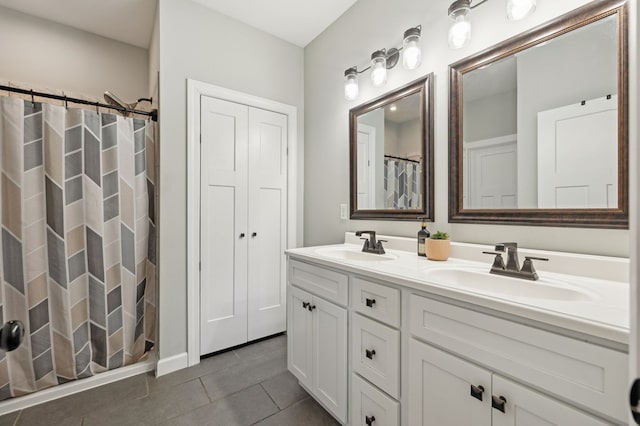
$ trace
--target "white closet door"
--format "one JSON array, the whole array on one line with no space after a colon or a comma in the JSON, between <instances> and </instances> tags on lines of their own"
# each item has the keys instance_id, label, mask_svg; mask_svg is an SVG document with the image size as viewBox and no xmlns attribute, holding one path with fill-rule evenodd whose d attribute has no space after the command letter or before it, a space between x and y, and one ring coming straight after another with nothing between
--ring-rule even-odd
<instances>
[{"instance_id":1,"label":"white closet door","mask_svg":"<svg viewBox=\"0 0 640 426\"><path fill-rule=\"evenodd\" d=\"M201 104L201 311L201 354L205 354L247 342L247 246L249 238L247 227L247 175L248 107L209 97L202 97Z\"/></svg>"},{"instance_id":2,"label":"white closet door","mask_svg":"<svg viewBox=\"0 0 640 426\"><path fill-rule=\"evenodd\" d=\"M284 331L286 327L286 268L284 252L286 248L287 202L287 119L285 115L255 108L249 108L249 219L248 225L249 241L248 296L248 341Z\"/></svg>"}]
</instances>

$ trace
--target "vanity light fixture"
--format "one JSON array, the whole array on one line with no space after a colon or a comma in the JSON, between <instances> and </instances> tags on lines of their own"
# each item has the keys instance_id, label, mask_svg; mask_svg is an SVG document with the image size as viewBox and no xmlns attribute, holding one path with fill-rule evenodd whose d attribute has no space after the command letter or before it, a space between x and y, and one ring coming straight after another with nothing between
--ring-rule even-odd
<instances>
[{"instance_id":1,"label":"vanity light fixture","mask_svg":"<svg viewBox=\"0 0 640 426\"><path fill-rule=\"evenodd\" d=\"M471 0L457 0L450 4L448 11L448 16L454 21L449 29L448 36L448 43L450 48L455 49L459 49L467 45L471 37L471 25L468 16L471 10L485 3L490 0L485 0L475 1L473 5ZM536 8L536 0L506 0L506 10L507 18L514 21L521 20L532 14Z\"/></svg>"},{"instance_id":2,"label":"vanity light fixture","mask_svg":"<svg viewBox=\"0 0 640 426\"><path fill-rule=\"evenodd\" d=\"M421 25L409 29L404 32L402 46L395 48L383 49L377 50L371 54L371 60L369 66L361 70L354 66L345 70L345 86L344 88L346 100L353 100L357 98L359 93L358 79L358 75L366 71L371 70L370 77L373 85L377 87L384 85L387 81L387 70L395 67L399 61L401 51L403 66L408 69L415 69L420 66L422 57L420 44L421 30Z\"/></svg>"},{"instance_id":3,"label":"vanity light fixture","mask_svg":"<svg viewBox=\"0 0 640 426\"><path fill-rule=\"evenodd\" d=\"M469 42L471 35L471 25L469 21L466 17L470 10L471 9L470 0L455 0L450 6L448 10L448 15L454 22L449 29L448 34L448 43L450 48L457 49L464 47Z\"/></svg>"},{"instance_id":4,"label":"vanity light fixture","mask_svg":"<svg viewBox=\"0 0 640 426\"><path fill-rule=\"evenodd\" d=\"M345 100L353 100L357 98L359 94L358 78L357 74L358 74L356 67L351 67L345 71Z\"/></svg>"},{"instance_id":5,"label":"vanity light fixture","mask_svg":"<svg viewBox=\"0 0 640 426\"><path fill-rule=\"evenodd\" d=\"M381 86L387 82L387 60L386 49L381 49L383 50L378 50L372 53L371 58L371 72L370 76L373 85L377 87Z\"/></svg>"}]
</instances>

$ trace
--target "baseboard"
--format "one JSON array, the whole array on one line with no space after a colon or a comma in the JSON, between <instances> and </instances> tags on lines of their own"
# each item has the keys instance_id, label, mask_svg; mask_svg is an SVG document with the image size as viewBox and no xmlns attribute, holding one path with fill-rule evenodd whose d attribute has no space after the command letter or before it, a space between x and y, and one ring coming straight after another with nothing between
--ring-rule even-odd
<instances>
[{"instance_id":1,"label":"baseboard","mask_svg":"<svg viewBox=\"0 0 640 426\"><path fill-rule=\"evenodd\" d=\"M156 367L156 361L155 354L151 351L146 359L135 364L108 371L86 378L56 386L23 396L14 398L0 402L0 416L13 412L21 410L40 404L81 392L150 371L153 371Z\"/></svg>"},{"instance_id":2,"label":"baseboard","mask_svg":"<svg viewBox=\"0 0 640 426\"><path fill-rule=\"evenodd\" d=\"M188 352L184 352L179 354L169 357L158 360L156 372L156 377L159 377L187 367L189 366Z\"/></svg>"}]
</instances>

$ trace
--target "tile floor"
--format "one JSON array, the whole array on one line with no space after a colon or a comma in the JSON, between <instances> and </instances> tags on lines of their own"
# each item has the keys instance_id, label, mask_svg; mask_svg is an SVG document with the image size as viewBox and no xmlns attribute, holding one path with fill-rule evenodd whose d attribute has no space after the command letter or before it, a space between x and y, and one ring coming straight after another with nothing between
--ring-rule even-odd
<instances>
[{"instance_id":1,"label":"tile floor","mask_svg":"<svg viewBox=\"0 0 640 426\"><path fill-rule=\"evenodd\" d=\"M67 426L122 425L209 425L213 426L258 425L262 426L335 425L339 424L299 386L296 380L286 369L286 336L278 336L260 342L204 359L199 365L158 378L151 373L144 374L7 415L0 417L0 426L17 426L62 425Z\"/></svg>"}]
</instances>

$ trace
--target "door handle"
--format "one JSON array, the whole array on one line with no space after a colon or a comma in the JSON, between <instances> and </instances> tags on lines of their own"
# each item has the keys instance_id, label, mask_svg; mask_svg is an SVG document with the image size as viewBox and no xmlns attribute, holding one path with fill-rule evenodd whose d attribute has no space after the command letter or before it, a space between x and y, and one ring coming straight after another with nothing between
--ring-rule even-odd
<instances>
[{"instance_id":1,"label":"door handle","mask_svg":"<svg viewBox=\"0 0 640 426\"><path fill-rule=\"evenodd\" d=\"M635 379L631 387L629 395L629 399L630 409L634 420L636 424L640 425L640 379Z\"/></svg>"},{"instance_id":2,"label":"door handle","mask_svg":"<svg viewBox=\"0 0 640 426\"><path fill-rule=\"evenodd\" d=\"M373 350L366 349L365 352L366 359L367 358L372 360L374 355L377 353L375 352L377 351Z\"/></svg>"},{"instance_id":3,"label":"door handle","mask_svg":"<svg viewBox=\"0 0 640 426\"><path fill-rule=\"evenodd\" d=\"M470 395L480 401L483 401L483 394L484 390L485 390L483 386L479 386L471 385L470 388Z\"/></svg>"},{"instance_id":4,"label":"door handle","mask_svg":"<svg viewBox=\"0 0 640 426\"><path fill-rule=\"evenodd\" d=\"M365 416L365 422L367 426L372 426L372 425L375 421L376 420L375 416Z\"/></svg>"},{"instance_id":5,"label":"door handle","mask_svg":"<svg viewBox=\"0 0 640 426\"><path fill-rule=\"evenodd\" d=\"M505 397L501 396L496 397L492 395L492 408L502 412L503 413L505 413L505 406L507 401Z\"/></svg>"},{"instance_id":6,"label":"door handle","mask_svg":"<svg viewBox=\"0 0 640 426\"><path fill-rule=\"evenodd\" d=\"M373 307L373 306L376 302L376 300L374 299L366 298L366 306L369 307Z\"/></svg>"},{"instance_id":7,"label":"door handle","mask_svg":"<svg viewBox=\"0 0 640 426\"><path fill-rule=\"evenodd\" d=\"M22 342L25 334L24 326L21 321L16 320L12 320L5 323L3 327L0 330L0 349L9 352L14 350L18 348Z\"/></svg>"}]
</instances>

